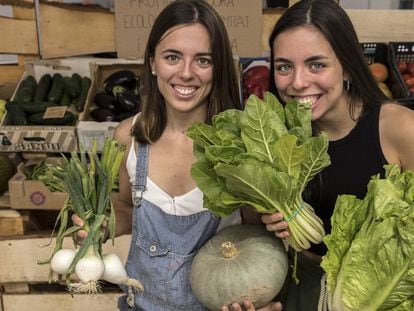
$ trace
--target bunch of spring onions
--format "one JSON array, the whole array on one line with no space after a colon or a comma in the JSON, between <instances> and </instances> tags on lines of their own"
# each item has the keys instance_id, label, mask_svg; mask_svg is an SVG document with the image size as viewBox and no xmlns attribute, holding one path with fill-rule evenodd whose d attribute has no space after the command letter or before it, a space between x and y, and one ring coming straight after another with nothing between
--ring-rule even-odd
<instances>
[{"instance_id":1,"label":"bunch of spring onions","mask_svg":"<svg viewBox=\"0 0 414 311\"><path fill-rule=\"evenodd\" d=\"M110 196L118 177L119 170L125 151L125 146L117 144L117 140L106 138L101 156L96 153L96 142L90 151L81 150L80 153L72 152L70 158L64 158L61 164L49 168L55 176L61 180L68 195L68 199L59 214L56 221L59 226L57 233L55 246L51 258L41 263L50 263L51 270L50 277L51 282L54 275L65 278L69 291L77 293L96 293L101 290L99 280L107 281L114 284L127 285L142 291L143 287L139 281L128 277L122 262L116 254L112 253L103 255L101 246L108 235L114 244L115 229L115 216L114 207ZM78 230L84 230L88 232L80 247L72 249L63 248L63 237L75 235ZM70 226L68 221L70 212L76 213L83 221L85 225L81 227L74 225ZM72 282L73 273L80 282Z\"/></svg>"}]
</instances>

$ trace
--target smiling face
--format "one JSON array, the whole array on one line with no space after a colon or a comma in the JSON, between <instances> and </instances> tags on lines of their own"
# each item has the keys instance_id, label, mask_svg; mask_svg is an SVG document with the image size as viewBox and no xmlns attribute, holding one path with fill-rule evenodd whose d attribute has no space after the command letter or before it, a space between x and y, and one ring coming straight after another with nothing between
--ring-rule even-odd
<instances>
[{"instance_id":1,"label":"smiling face","mask_svg":"<svg viewBox=\"0 0 414 311\"><path fill-rule=\"evenodd\" d=\"M279 34L274 41L273 45L274 51L274 77L277 90L284 101L291 99L302 101L310 102L312 106L312 121L331 119L343 113L344 109L348 110L346 92L344 89L344 80L346 79L341 65L330 45L322 33L312 26L301 26L286 31Z\"/></svg>"},{"instance_id":2,"label":"smiling face","mask_svg":"<svg viewBox=\"0 0 414 311\"><path fill-rule=\"evenodd\" d=\"M160 41L155 50L155 56L151 60L152 71L156 74L158 87L165 100L166 108L168 112L190 112L195 110L205 113L207 106L207 99L212 89L213 69L211 57L210 38L209 34L204 26L198 23L186 25L181 25L173 28L166 33Z\"/></svg>"}]
</instances>

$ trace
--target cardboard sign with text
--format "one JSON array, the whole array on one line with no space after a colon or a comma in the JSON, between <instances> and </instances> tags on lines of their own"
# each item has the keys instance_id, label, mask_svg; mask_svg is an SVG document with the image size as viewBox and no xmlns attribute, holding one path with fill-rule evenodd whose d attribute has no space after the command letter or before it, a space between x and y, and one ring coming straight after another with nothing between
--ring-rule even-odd
<instances>
[{"instance_id":1,"label":"cardboard sign with text","mask_svg":"<svg viewBox=\"0 0 414 311\"><path fill-rule=\"evenodd\" d=\"M117 0L115 3L115 24L116 46L118 58L137 59L143 58L146 44L150 31L155 19L161 10L168 4L175 0ZM240 57L256 57L262 55L262 38L260 34L262 33L262 1L254 0L207 0L217 11L221 16L226 26L232 48L234 54Z\"/></svg>"}]
</instances>

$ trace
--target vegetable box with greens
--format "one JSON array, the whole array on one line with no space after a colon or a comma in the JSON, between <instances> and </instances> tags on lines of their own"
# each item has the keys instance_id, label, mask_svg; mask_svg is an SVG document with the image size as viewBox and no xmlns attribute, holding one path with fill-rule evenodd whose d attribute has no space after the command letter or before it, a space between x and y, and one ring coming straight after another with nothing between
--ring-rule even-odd
<instances>
[{"instance_id":1,"label":"vegetable box with greens","mask_svg":"<svg viewBox=\"0 0 414 311\"><path fill-rule=\"evenodd\" d=\"M96 142L91 151L72 152L70 158L65 157L61 164L47 167L55 177L61 181L65 190L68 194L68 199L58 216L59 229L56 236L55 246L50 259L42 263L50 263L51 270L50 281L55 273L66 279L69 291L76 292L96 293L100 291L99 279L115 284L126 285L142 291L143 287L139 281L128 277L121 261L115 253L102 254L102 246L107 234L114 243L115 229L115 216L114 207L110 195L117 179L120 165L125 152L125 146L117 144L116 140L106 138L101 156L96 153ZM66 249L62 248L64 237L73 235L80 230L85 230L88 234L78 249ZM69 212L75 213L83 220L84 226L69 225ZM79 282L72 282L75 275Z\"/></svg>"},{"instance_id":2,"label":"vegetable box with greens","mask_svg":"<svg viewBox=\"0 0 414 311\"><path fill-rule=\"evenodd\" d=\"M407 170L402 172L397 164L385 166L386 173L384 180L377 176L371 178L365 198L361 200L351 195L342 195L338 197L332 219L332 232L323 239L328 249L327 254L323 257L321 265L326 272L328 296L330 310L335 311L350 310L355 311L359 310L370 311L378 310L397 311L414 311L414 172Z\"/></svg>"},{"instance_id":3,"label":"vegetable box with greens","mask_svg":"<svg viewBox=\"0 0 414 311\"><path fill-rule=\"evenodd\" d=\"M212 126L204 123L194 123L187 132L194 142L194 153L198 161L192 165L191 174L197 185L204 194L204 206L219 216L226 216L243 206L251 205L260 213L269 213L281 212L289 223L290 236L287 241L291 247L298 251L309 248L311 243L320 243L324 235L323 223L314 213L313 208L302 199L302 193L306 185L317 173L331 163L327 153L328 143L327 135L323 133L317 136L312 135L310 105L292 101L283 106L273 94L266 92L263 101L254 95L249 96L243 111L231 109L214 116Z\"/></svg>"}]
</instances>

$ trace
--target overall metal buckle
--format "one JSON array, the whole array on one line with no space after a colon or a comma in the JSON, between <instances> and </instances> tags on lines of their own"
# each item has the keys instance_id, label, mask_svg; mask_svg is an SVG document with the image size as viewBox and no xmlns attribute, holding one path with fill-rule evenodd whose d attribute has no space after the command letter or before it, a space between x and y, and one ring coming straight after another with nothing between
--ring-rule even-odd
<instances>
[{"instance_id":1,"label":"overall metal buckle","mask_svg":"<svg viewBox=\"0 0 414 311\"><path fill-rule=\"evenodd\" d=\"M133 199L133 203L134 207L140 208L142 200L142 195L145 190L145 187L143 186L138 185L133 185L132 187Z\"/></svg>"}]
</instances>

